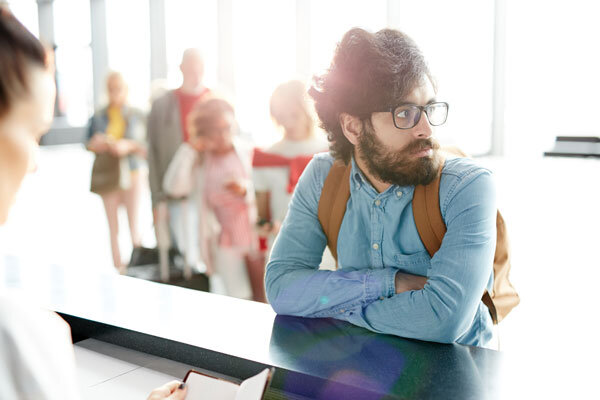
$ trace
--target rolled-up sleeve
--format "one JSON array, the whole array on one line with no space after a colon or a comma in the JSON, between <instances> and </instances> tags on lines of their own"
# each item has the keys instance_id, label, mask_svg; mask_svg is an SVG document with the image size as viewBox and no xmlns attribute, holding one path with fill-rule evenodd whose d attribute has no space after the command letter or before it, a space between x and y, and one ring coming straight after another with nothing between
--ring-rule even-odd
<instances>
[{"instance_id":1,"label":"rolled-up sleeve","mask_svg":"<svg viewBox=\"0 0 600 400\"><path fill-rule=\"evenodd\" d=\"M441 205L447 228L440 250L432 257L427 273L428 281L423 290L405 292L354 308L336 317L377 332L432 341L449 343L457 341L471 326L480 304L482 295L491 276L496 242L496 197L493 179L489 171L479 168L461 179L450 191Z\"/></svg>"},{"instance_id":2,"label":"rolled-up sleeve","mask_svg":"<svg viewBox=\"0 0 600 400\"><path fill-rule=\"evenodd\" d=\"M289 210L273 248L265 277L265 286L269 302L277 313L308 317L329 317L344 313L348 310L366 306L378 299L394 295L394 277L397 270L392 268L382 269L363 268L359 269L346 268L336 271L318 270L327 241L318 219L318 205L323 183L331 166L331 160L317 157L310 162L299 181L289 206Z\"/></svg>"}]
</instances>

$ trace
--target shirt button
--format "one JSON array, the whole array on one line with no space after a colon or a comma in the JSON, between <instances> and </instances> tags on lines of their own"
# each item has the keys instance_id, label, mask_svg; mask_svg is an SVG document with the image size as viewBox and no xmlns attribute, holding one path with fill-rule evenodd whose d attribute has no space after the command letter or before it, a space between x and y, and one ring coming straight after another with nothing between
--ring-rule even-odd
<instances>
[{"instance_id":1,"label":"shirt button","mask_svg":"<svg viewBox=\"0 0 600 400\"><path fill-rule=\"evenodd\" d=\"M402 191L397 191L396 193L397 197L401 197L403 195Z\"/></svg>"},{"instance_id":2,"label":"shirt button","mask_svg":"<svg viewBox=\"0 0 600 400\"><path fill-rule=\"evenodd\" d=\"M380 206L381 202L379 199L375 201L375 205L378 206Z\"/></svg>"},{"instance_id":3,"label":"shirt button","mask_svg":"<svg viewBox=\"0 0 600 400\"><path fill-rule=\"evenodd\" d=\"M384 297L382 296L381 295L379 299L381 300L384 300Z\"/></svg>"},{"instance_id":4,"label":"shirt button","mask_svg":"<svg viewBox=\"0 0 600 400\"><path fill-rule=\"evenodd\" d=\"M378 250L379 246L377 243L374 243L372 247L373 247L374 250Z\"/></svg>"}]
</instances>

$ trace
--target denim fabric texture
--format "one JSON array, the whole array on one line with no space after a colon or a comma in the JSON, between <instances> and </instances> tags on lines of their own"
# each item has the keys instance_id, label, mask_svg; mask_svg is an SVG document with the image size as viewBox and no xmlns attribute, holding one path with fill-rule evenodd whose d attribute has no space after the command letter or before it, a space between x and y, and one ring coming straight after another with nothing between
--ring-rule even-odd
<instances>
[{"instance_id":1,"label":"denim fabric texture","mask_svg":"<svg viewBox=\"0 0 600 400\"><path fill-rule=\"evenodd\" d=\"M448 159L443 169L440 186L440 209L447 228L441 249L431 258L421 241L415 225L412 209L414 187L393 185L379 194L368 181L352 159L350 182L350 197L338 237L338 271L318 270L327 241L318 219L318 205L323 184L334 160L327 152L315 156L302 175L289 206L289 210L273 248L266 272L265 281L268 299L276 313L308 317L330 317L346 321L376 332L435 342L464 344L485 347L492 337L492 321L487 308L481 301L482 293L493 286L493 261L496 239L496 192L491 172L467 158ZM428 277L428 281L423 290L395 294L395 275L399 271Z\"/></svg>"}]
</instances>

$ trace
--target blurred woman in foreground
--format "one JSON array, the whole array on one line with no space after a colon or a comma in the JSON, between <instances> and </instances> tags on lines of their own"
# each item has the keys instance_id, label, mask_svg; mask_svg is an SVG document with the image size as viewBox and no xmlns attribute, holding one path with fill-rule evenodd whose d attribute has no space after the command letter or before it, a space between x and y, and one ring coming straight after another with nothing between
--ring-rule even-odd
<instances>
[{"instance_id":1,"label":"blurred woman in foreground","mask_svg":"<svg viewBox=\"0 0 600 400\"><path fill-rule=\"evenodd\" d=\"M41 136L48 130L53 116L55 93L55 86L52 74L48 68L46 54L40 42L17 21L4 7L0 6L0 226L6 222L9 210L26 173L36 168L35 156ZM79 398L73 350L69 326L56 314L31 305L26 305L26 299L0 292L0 399L6 400L21 399L51 399L70 400ZM185 387L174 381L152 392L151 399L184 399L186 392Z\"/></svg>"}]
</instances>

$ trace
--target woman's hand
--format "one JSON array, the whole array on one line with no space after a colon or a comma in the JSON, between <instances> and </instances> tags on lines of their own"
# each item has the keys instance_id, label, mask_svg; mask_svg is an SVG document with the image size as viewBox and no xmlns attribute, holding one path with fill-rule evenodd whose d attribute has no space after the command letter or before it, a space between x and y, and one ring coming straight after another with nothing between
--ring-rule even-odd
<instances>
[{"instance_id":1,"label":"woman's hand","mask_svg":"<svg viewBox=\"0 0 600 400\"><path fill-rule=\"evenodd\" d=\"M185 399L187 392L187 386L179 381L172 381L160 387L153 390L150 394L147 400L181 400Z\"/></svg>"},{"instance_id":2,"label":"woman's hand","mask_svg":"<svg viewBox=\"0 0 600 400\"><path fill-rule=\"evenodd\" d=\"M128 155L136 151L137 151L137 144L130 140L124 139L119 140L109 144L109 151L116 157L120 158Z\"/></svg>"},{"instance_id":3,"label":"woman's hand","mask_svg":"<svg viewBox=\"0 0 600 400\"><path fill-rule=\"evenodd\" d=\"M90 140L87 145L87 149L95 153L104 153L109 151L110 147L108 137L103 133L95 133Z\"/></svg>"},{"instance_id":4,"label":"woman's hand","mask_svg":"<svg viewBox=\"0 0 600 400\"><path fill-rule=\"evenodd\" d=\"M189 142L189 143L194 149L200 153L203 153L206 149L205 141L203 137L190 135Z\"/></svg>"},{"instance_id":5,"label":"woman's hand","mask_svg":"<svg viewBox=\"0 0 600 400\"><path fill-rule=\"evenodd\" d=\"M257 223L257 232L260 237L268 237L271 232L272 228L273 227L271 222L269 221L264 220Z\"/></svg>"},{"instance_id":6,"label":"woman's hand","mask_svg":"<svg viewBox=\"0 0 600 400\"><path fill-rule=\"evenodd\" d=\"M276 220L274 221L265 221L257 223L257 231L259 236L263 237L267 237L270 235L277 236L280 230L281 226L281 222Z\"/></svg>"},{"instance_id":7,"label":"woman's hand","mask_svg":"<svg viewBox=\"0 0 600 400\"><path fill-rule=\"evenodd\" d=\"M241 182L237 181L232 181L225 184L225 188L236 196L243 197L246 195L247 191L246 187Z\"/></svg>"}]
</instances>

